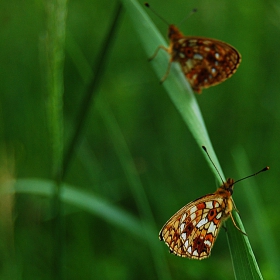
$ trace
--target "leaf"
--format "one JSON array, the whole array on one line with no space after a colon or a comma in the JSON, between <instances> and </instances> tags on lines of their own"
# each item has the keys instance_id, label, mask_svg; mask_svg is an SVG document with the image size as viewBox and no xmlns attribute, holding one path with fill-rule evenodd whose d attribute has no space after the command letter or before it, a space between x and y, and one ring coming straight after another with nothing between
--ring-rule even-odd
<instances>
[{"instance_id":1,"label":"leaf","mask_svg":"<svg viewBox=\"0 0 280 280\"><path fill-rule=\"evenodd\" d=\"M173 63L168 77L163 84L169 96L200 147L203 145L207 147L209 153L213 161L217 167L221 175L224 177L211 143L202 115L194 95L179 66ZM228 237L231 255L236 279L263 279L251 248L248 238L235 229L231 221L227 222L228 228ZM148 16L141 5L135 1L129 0L122 0L138 33L142 44L147 53L147 57L151 56L159 45L167 45L162 36ZM160 80L163 72L162 69L166 69L167 64L169 59L167 54L163 52L159 52L157 56L151 63ZM204 152L204 154L207 160L216 177L219 179L218 174ZM234 214L237 223L240 228L244 229L240 218Z\"/></svg>"},{"instance_id":2,"label":"leaf","mask_svg":"<svg viewBox=\"0 0 280 280\"><path fill-rule=\"evenodd\" d=\"M142 223L137 219L131 215L117 207L112 205L113 204L91 193L81 190L80 188L71 186L67 184L61 184L61 194L60 198L63 202L77 207L95 215L100 217L110 223L121 227L135 235L139 238L152 238L153 234L151 231L146 229L147 235L140 234L143 232ZM50 197L53 197L53 190L56 185L55 181L29 178L31 179L20 179L14 182L7 182L5 188L2 188L2 192L7 193L11 193L14 191L18 193L25 193Z\"/></svg>"}]
</instances>

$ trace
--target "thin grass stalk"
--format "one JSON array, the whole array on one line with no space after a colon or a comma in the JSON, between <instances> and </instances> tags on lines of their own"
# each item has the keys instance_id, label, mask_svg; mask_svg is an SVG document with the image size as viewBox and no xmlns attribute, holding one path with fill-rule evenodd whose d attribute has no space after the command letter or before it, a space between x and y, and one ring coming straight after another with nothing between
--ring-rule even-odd
<instances>
[{"instance_id":1,"label":"thin grass stalk","mask_svg":"<svg viewBox=\"0 0 280 280\"><path fill-rule=\"evenodd\" d=\"M74 130L74 134L66 151L63 158L63 167L61 177L64 178L67 171L70 163L74 154L74 150L78 145L80 140L81 134L94 99L98 87L101 81L105 68L108 57L113 44L114 39L120 23L121 17L123 11L123 7L121 3L118 3L115 9L113 17L108 31L98 54L97 59L92 68L94 75L90 81L88 86L77 117L77 125Z\"/></svg>"},{"instance_id":2,"label":"thin grass stalk","mask_svg":"<svg viewBox=\"0 0 280 280\"><path fill-rule=\"evenodd\" d=\"M150 234L150 227L155 232L157 232L157 228L151 207L143 185L139 177L134 161L122 132L112 112L104 99L98 98L97 106L109 133L115 148L115 150L128 182L139 212L143 226L143 235ZM155 243L155 239L147 239L154 262L157 274L159 279L166 279L164 280L172 279L171 276L167 260L163 251L163 248L159 242ZM148 229L145 225L149 225Z\"/></svg>"},{"instance_id":3,"label":"thin grass stalk","mask_svg":"<svg viewBox=\"0 0 280 280\"><path fill-rule=\"evenodd\" d=\"M65 36L67 9L67 0L46 0L45 5L46 9L47 29L45 43L46 41L47 81L48 101L47 108L48 120L51 143L51 148L52 168L51 175L55 183L54 187L52 211L53 211L53 250L53 279L62 279L62 274L63 234L63 229L61 219L61 202L60 198L61 186L61 177L63 150L63 133L64 129L63 124L63 98L64 90L63 71L65 51L64 53Z\"/></svg>"}]
</instances>

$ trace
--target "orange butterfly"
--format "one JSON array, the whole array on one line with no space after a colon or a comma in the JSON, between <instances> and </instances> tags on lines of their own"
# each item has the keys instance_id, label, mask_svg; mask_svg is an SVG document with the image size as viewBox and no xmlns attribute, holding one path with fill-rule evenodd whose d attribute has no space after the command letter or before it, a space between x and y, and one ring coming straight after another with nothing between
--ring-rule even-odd
<instances>
[{"instance_id":1,"label":"orange butterfly","mask_svg":"<svg viewBox=\"0 0 280 280\"><path fill-rule=\"evenodd\" d=\"M203 89L221 83L233 75L236 71L241 61L241 55L234 47L224 42L214 39L190 36L184 36L175 25L169 25L168 36L170 43L169 47L159 46L150 60L156 57L157 53L161 49L165 50L170 56L170 58L167 70L161 81L163 83L169 74L172 62L178 62L180 65L182 70L195 92L201 93ZM165 22L166 21L153 10L152 11ZM144 4L148 7L150 7L148 3Z\"/></svg>"},{"instance_id":2,"label":"orange butterfly","mask_svg":"<svg viewBox=\"0 0 280 280\"><path fill-rule=\"evenodd\" d=\"M210 256L211 250L217 237L220 228L222 224L230 216L235 227L244 234L234 221L232 214L233 209L237 210L234 204L232 197L234 183L256 175L261 172L268 170L269 166L265 168L256 173L241 179L235 182L230 178L219 187L215 193L206 195L191 202L183 207L168 220L159 233L159 239L164 241L170 249L170 252L178 256L201 260ZM203 145L203 148L209 156L205 147Z\"/></svg>"}]
</instances>

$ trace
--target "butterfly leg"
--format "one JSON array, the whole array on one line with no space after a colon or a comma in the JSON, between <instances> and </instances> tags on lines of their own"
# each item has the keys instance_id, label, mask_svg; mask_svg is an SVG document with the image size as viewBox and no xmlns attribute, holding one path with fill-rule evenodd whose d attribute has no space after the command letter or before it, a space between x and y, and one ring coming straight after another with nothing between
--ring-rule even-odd
<instances>
[{"instance_id":1,"label":"butterfly leg","mask_svg":"<svg viewBox=\"0 0 280 280\"><path fill-rule=\"evenodd\" d=\"M238 210L232 198L233 207L236 212L240 215Z\"/></svg>"},{"instance_id":2,"label":"butterfly leg","mask_svg":"<svg viewBox=\"0 0 280 280\"><path fill-rule=\"evenodd\" d=\"M161 84L165 81L169 74L171 67L172 61L169 61L167 70L165 74L160 81Z\"/></svg>"},{"instance_id":3,"label":"butterfly leg","mask_svg":"<svg viewBox=\"0 0 280 280\"><path fill-rule=\"evenodd\" d=\"M169 50L165 47L161 45L156 49L155 53L147 60L149 61L153 60L157 55L160 49L162 49L166 51L167 53L168 51Z\"/></svg>"},{"instance_id":4,"label":"butterfly leg","mask_svg":"<svg viewBox=\"0 0 280 280\"><path fill-rule=\"evenodd\" d=\"M232 215L232 212L229 212L229 214L235 227L243 234L247 236L247 234L240 229L236 224L234 219Z\"/></svg>"},{"instance_id":5,"label":"butterfly leg","mask_svg":"<svg viewBox=\"0 0 280 280\"><path fill-rule=\"evenodd\" d=\"M167 52L170 53L170 50L167 48L161 45L156 49L156 50L152 57L151 56L148 60L150 61L154 59L157 55L160 49L162 49ZM169 61L168 67L166 72L162 79L161 78L160 83L163 83L166 79L170 71L172 61Z\"/></svg>"},{"instance_id":6,"label":"butterfly leg","mask_svg":"<svg viewBox=\"0 0 280 280\"><path fill-rule=\"evenodd\" d=\"M240 217L241 217L241 215L235 204L233 200L232 201L233 205L233 209L237 212Z\"/></svg>"}]
</instances>

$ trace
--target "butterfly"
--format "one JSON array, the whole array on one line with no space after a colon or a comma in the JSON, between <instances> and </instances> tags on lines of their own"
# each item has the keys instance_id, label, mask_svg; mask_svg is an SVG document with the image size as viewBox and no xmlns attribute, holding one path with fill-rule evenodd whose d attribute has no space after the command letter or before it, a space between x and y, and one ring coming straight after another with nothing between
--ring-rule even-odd
<instances>
[{"instance_id":1,"label":"butterfly","mask_svg":"<svg viewBox=\"0 0 280 280\"><path fill-rule=\"evenodd\" d=\"M168 53L170 57L166 73L161 79L161 83L165 81L170 71L172 62L176 62L179 63L184 74L194 91L198 93L202 93L202 89L219 84L232 76L236 71L241 61L241 54L232 46L219 40L207 38L191 36L184 36L182 32L174 25L169 25L168 36L170 43L168 48L164 46L159 46L156 50L154 54L149 60L151 60L156 57L160 49L162 49ZM163 20L166 21L153 10L151 10ZM146 6L150 8L149 4L145 3Z\"/></svg>"},{"instance_id":2,"label":"butterfly","mask_svg":"<svg viewBox=\"0 0 280 280\"><path fill-rule=\"evenodd\" d=\"M159 232L159 239L165 242L169 248L170 252L178 256L201 260L209 257L220 228L225 220L226 220L230 217L235 227L244 234L246 235L236 224L232 215L232 211L235 210L238 212L232 198L234 184L240 181L258 174L269 169L269 167L265 167L265 168L256 173L241 179L235 182L232 178L227 179L213 194L208 194L197 199L189 203L183 207L168 220ZM205 147L203 145L203 148L209 156Z\"/></svg>"}]
</instances>

